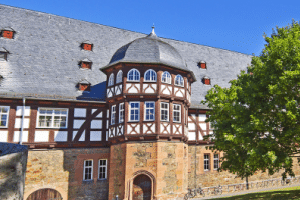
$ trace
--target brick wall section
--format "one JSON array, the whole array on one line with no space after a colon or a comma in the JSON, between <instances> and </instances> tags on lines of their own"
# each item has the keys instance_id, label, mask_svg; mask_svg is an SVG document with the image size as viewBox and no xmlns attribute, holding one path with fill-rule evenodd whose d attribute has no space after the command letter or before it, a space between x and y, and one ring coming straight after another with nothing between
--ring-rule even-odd
<instances>
[{"instance_id":1,"label":"brick wall section","mask_svg":"<svg viewBox=\"0 0 300 200\"><path fill-rule=\"evenodd\" d=\"M230 173L226 171L222 172L218 172L213 169L213 152L206 149L204 145L200 146L190 145L188 155L188 188L203 187L208 187L220 185L227 185L232 184L245 183L245 179L237 178L236 175ZM282 171L281 171L271 176L266 172L265 173L259 172L255 173L253 176L249 177L249 181L257 181L275 178L280 178ZM210 171L204 171L204 154L210 154ZM300 167L295 158L294 163L294 171L295 175L300 175Z\"/></svg>"},{"instance_id":2,"label":"brick wall section","mask_svg":"<svg viewBox=\"0 0 300 200\"><path fill-rule=\"evenodd\" d=\"M92 200L101 199L106 200L108 195L108 180L98 180L98 159L108 159L109 164L109 148L69 148L71 149L34 150L30 150L28 154L28 159L25 185L25 199L33 192L39 189L46 188L51 188L57 190L62 195L63 199L68 199L72 200L79 199L83 199L88 197ZM83 181L83 164L85 159L93 159L93 181Z\"/></svg>"}]
</instances>

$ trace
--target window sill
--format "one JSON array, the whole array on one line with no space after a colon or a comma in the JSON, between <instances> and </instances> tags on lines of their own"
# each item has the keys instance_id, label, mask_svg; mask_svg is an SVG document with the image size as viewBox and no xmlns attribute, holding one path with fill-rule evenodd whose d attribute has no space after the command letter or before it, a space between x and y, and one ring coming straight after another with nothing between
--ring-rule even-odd
<instances>
[{"instance_id":1,"label":"window sill","mask_svg":"<svg viewBox=\"0 0 300 200\"><path fill-rule=\"evenodd\" d=\"M175 84L176 87L179 87L183 88L185 87L181 85L177 85Z\"/></svg>"},{"instance_id":2,"label":"window sill","mask_svg":"<svg viewBox=\"0 0 300 200\"><path fill-rule=\"evenodd\" d=\"M101 179L97 179L97 181L107 181L107 178L103 178Z\"/></svg>"},{"instance_id":3,"label":"window sill","mask_svg":"<svg viewBox=\"0 0 300 200\"><path fill-rule=\"evenodd\" d=\"M2 127L1 125L0 129L7 129L9 127Z\"/></svg>"},{"instance_id":4,"label":"window sill","mask_svg":"<svg viewBox=\"0 0 300 200\"><path fill-rule=\"evenodd\" d=\"M156 83L158 81L144 81L144 83Z\"/></svg>"},{"instance_id":5,"label":"window sill","mask_svg":"<svg viewBox=\"0 0 300 200\"><path fill-rule=\"evenodd\" d=\"M92 180L94 179L91 179L87 180L83 180L83 182L87 182L86 183L94 181Z\"/></svg>"},{"instance_id":6,"label":"window sill","mask_svg":"<svg viewBox=\"0 0 300 200\"><path fill-rule=\"evenodd\" d=\"M135 80L137 81L133 80L128 80L125 82L130 83L130 82L139 83L141 81L139 80Z\"/></svg>"},{"instance_id":7,"label":"window sill","mask_svg":"<svg viewBox=\"0 0 300 200\"><path fill-rule=\"evenodd\" d=\"M179 121L173 121L173 123L181 124L181 122Z\"/></svg>"},{"instance_id":8,"label":"window sill","mask_svg":"<svg viewBox=\"0 0 300 200\"><path fill-rule=\"evenodd\" d=\"M128 121L128 123L136 123L140 121L138 121Z\"/></svg>"},{"instance_id":9,"label":"window sill","mask_svg":"<svg viewBox=\"0 0 300 200\"><path fill-rule=\"evenodd\" d=\"M156 120L154 119L152 120L145 120L142 122L154 122Z\"/></svg>"},{"instance_id":10,"label":"window sill","mask_svg":"<svg viewBox=\"0 0 300 200\"><path fill-rule=\"evenodd\" d=\"M171 121L165 121L161 120L161 122L168 122L169 123Z\"/></svg>"},{"instance_id":11,"label":"window sill","mask_svg":"<svg viewBox=\"0 0 300 200\"><path fill-rule=\"evenodd\" d=\"M69 129L66 127L36 127L36 129Z\"/></svg>"}]
</instances>

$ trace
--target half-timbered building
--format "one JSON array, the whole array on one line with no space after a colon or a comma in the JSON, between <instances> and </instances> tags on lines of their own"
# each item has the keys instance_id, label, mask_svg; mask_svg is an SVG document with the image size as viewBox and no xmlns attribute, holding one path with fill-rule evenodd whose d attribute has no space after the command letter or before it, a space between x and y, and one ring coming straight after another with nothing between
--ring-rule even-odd
<instances>
[{"instance_id":1,"label":"half-timbered building","mask_svg":"<svg viewBox=\"0 0 300 200\"><path fill-rule=\"evenodd\" d=\"M208 107L200 103L205 97L206 92L215 84L225 87L229 87L229 81L235 79L240 70L245 70L251 61L251 56L232 51L158 37L153 30L149 35L29 10L0 5L0 113L0 142L21 143L29 147L24 196L26 200L41 199L115 199L117 195L121 199L167 199L184 197L188 187L209 186L239 182L232 174L217 171L221 154L212 152L205 148L209 143L203 141L203 137L213 131L206 121ZM254 178L266 178L261 175Z\"/></svg>"}]
</instances>

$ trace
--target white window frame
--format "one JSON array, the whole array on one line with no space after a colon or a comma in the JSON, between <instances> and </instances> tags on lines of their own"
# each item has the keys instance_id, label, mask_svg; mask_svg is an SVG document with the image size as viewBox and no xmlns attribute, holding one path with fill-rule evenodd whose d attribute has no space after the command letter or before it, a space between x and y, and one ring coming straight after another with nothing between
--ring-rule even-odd
<instances>
[{"instance_id":1,"label":"white window frame","mask_svg":"<svg viewBox=\"0 0 300 200\"><path fill-rule=\"evenodd\" d=\"M162 75L162 80L161 78L162 83L172 84L171 83L172 76L171 75L168 71L164 71ZM166 80L164 82L164 76L166 76Z\"/></svg>"},{"instance_id":2,"label":"white window frame","mask_svg":"<svg viewBox=\"0 0 300 200\"><path fill-rule=\"evenodd\" d=\"M220 154L214 154L214 164L213 162L214 166L214 170L218 170L219 166L219 155ZM217 168L215 167L217 164L218 167ZM216 158L215 156L217 155L218 157Z\"/></svg>"},{"instance_id":3,"label":"white window frame","mask_svg":"<svg viewBox=\"0 0 300 200\"><path fill-rule=\"evenodd\" d=\"M119 106L119 123L123 123L124 122L125 112L125 107L124 103L120 103Z\"/></svg>"},{"instance_id":4,"label":"white window frame","mask_svg":"<svg viewBox=\"0 0 300 200\"><path fill-rule=\"evenodd\" d=\"M38 109L36 125L36 128L40 128L55 129L67 129L68 127L68 119L69 109L65 108L59 108L43 107L39 107ZM54 111L56 110L66 110L67 114L66 112L66 126L64 127L54 127L54 119L55 115ZM48 126L40 126L39 123L39 117L41 116L40 111L41 110L43 109L52 110L51 119L51 126L47 127Z\"/></svg>"},{"instance_id":5,"label":"white window frame","mask_svg":"<svg viewBox=\"0 0 300 200\"><path fill-rule=\"evenodd\" d=\"M146 121L154 121L155 119L155 102L153 101L145 101L144 106L145 107L144 120ZM150 119L150 117L149 118L148 120L147 119L147 110L153 110L153 119ZM153 103L153 107L151 108L152 107L147 108L147 103ZM152 115L148 115L150 116Z\"/></svg>"},{"instance_id":6,"label":"white window frame","mask_svg":"<svg viewBox=\"0 0 300 200\"><path fill-rule=\"evenodd\" d=\"M179 104L173 104L173 122L180 123L181 123L181 105ZM179 120L177 120L179 121L175 120L175 112L178 113L179 113ZM175 110L175 106L179 106L179 110Z\"/></svg>"},{"instance_id":7,"label":"white window frame","mask_svg":"<svg viewBox=\"0 0 300 200\"><path fill-rule=\"evenodd\" d=\"M98 162L98 180L102 180L107 179L107 166L108 162L107 164L108 160L106 159L99 159ZM104 171L105 178L100 178L100 169L101 167L105 168L105 173ZM104 165L100 165L100 161L102 161L105 160L106 162L106 164Z\"/></svg>"},{"instance_id":8,"label":"white window frame","mask_svg":"<svg viewBox=\"0 0 300 200\"><path fill-rule=\"evenodd\" d=\"M114 84L114 74L112 73L109 77L108 86L113 86Z\"/></svg>"},{"instance_id":9,"label":"white window frame","mask_svg":"<svg viewBox=\"0 0 300 200\"><path fill-rule=\"evenodd\" d=\"M157 76L156 72L152 69L147 70L144 74L144 82L156 82L157 80ZM148 81L146 78L148 72L150 74L150 78Z\"/></svg>"},{"instance_id":10,"label":"white window frame","mask_svg":"<svg viewBox=\"0 0 300 200\"><path fill-rule=\"evenodd\" d=\"M160 117L161 121L167 121L168 123L169 119L169 113L170 115L169 108L169 103L165 102L161 102L161 103L160 107L161 105L160 110L161 110L160 114L161 116ZM166 114L167 118L166 120L164 119L162 119L162 115L163 117L162 112L163 111L167 111L167 116ZM162 105L165 104L167 105L167 108L162 108Z\"/></svg>"},{"instance_id":11,"label":"white window frame","mask_svg":"<svg viewBox=\"0 0 300 200\"><path fill-rule=\"evenodd\" d=\"M175 81L175 85L177 86L184 87L184 80L182 76L178 74L177 76L176 74ZM178 82L180 83L177 83Z\"/></svg>"},{"instance_id":12,"label":"white window frame","mask_svg":"<svg viewBox=\"0 0 300 200\"><path fill-rule=\"evenodd\" d=\"M8 127L9 119L10 106L0 106L0 124L0 128L7 128ZM2 115L6 115L6 125L4 126L1 125L2 123ZM2 109L8 109L7 113L4 113L3 114Z\"/></svg>"},{"instance_id":13,"label":"white window frame","mask_svg":"<svg viewBox=\"0 0 300 200\"><path fill-rule=\"evenodd\" d=\"M127 81L134 82L139 82L140 80L140 72L136 69L134 68L130 70L127 75ZM131 76L129 76L131 72L133 73L132 77L133 75L133 79L131 81L129 77ZM135 73L138 73L138 79L135 78L136 74L135 76Z\"/></svg>"},{"instance_id":14,"label":"white window frame","mask_svg":"<svg viewBox=\"0 0 300 200\"><path fill-rule=\"evenodd\" d=\"M116 83L116 84L124 82L123 81L123 74L122 70L119 70L118 74L117 72Z\"/></svg>"},{"instance_id":15,"label":"white window frame","mask_svg":"<svg viewBox=\"0 0 300 200\"><path fill-rule=\"evenodd\" d=\"M116 105L112 105L111 108L111 125L117 124L116 123Z\"/></svg>"},{"instance_id":16,"label":"white window frame","mask_svg":"<svg viewBox=\"0 0 300 200\"><path fill-rule=\"evenodd\" d=\"M87 159L89 160L84 160L84 164L83 175L83 179L84 181L88 181L93 180L93 160L91 159ZM86 168L91 168L91 179L85 179L86 172L85 171ZM86 161L91 161L91 163L92 161L91 166L86 166Z\"/></svg>"},{"instance_id":17,"label":"white window frame","mask_svg":"<svg viewBox=\"0 0 300 200\"><path fill-rule=\"evenodd\" d=\"M210 169L210 154L204 154L204 171L209 171ZM207 159L206 157L207 155Z\"/></svg>"},{"instance_id":18,"label":"white window frame","mask_svg":"<svg viewBox=\"0 0 300 200\"><path fill-rule=\"evenodd\" d=\"M129 122L138 122L140 117L140 102L134 101L130 102L129 103L129 114L128 112L129 116ZM138 110L138 114L136 115L138 115L138 119L137 120L133 119L135 120L131 120L131 112L133 109L136 110ZM133 103L138 103L138 108L132 108L131 105ZM134 115L135 117L135 114Z\"/></svg>"}]
</instances>

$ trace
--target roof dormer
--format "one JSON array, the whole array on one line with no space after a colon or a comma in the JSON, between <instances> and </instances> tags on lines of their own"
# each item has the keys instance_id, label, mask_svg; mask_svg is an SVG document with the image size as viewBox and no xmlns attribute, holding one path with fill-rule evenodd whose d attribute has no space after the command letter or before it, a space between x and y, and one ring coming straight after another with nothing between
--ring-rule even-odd
<instances>
[{"instance_id":1,"label":"roof dormer","mask_svg":"<svg viewBox=\"0 0 300 200\"><path fill-rule=\"evenodd\" d=\"M7 61L7 56L9 52L4 48L2 48L4 47L0 48L0 61Z\"/></svg>"},{"instance_id":2,"label":"roof dormer","mask_svg":"<svg viewBox=\"0 0 300 200\"><path fill-rule=\"evenodd\" d=\"M91 69L92 63L93 62L86 58L82 60L81 60L79 65L81 65L79 66L83 69Z\"/></svg>"},{"instance_id":3,"label":"roof dormer","mask_svg":"<svg viewBox=\"0 0 300 200\"><path fill-rule=\"evenodd\" d=\"M92 43L88 41L84 41L81 45L81 47L83 50L92 51L93 45Z\"/></svg>"},{"instance_id":4,"label":"roof dormer","mask_svg":"<svg viewBox=\"0 0 300 200\"><path fill-rule=\"evenodd\" d=\"M83 80L78 83L78 87L79 91L90 91L90 87L91 83L84 79L85 80Z\"/></svg>"},{"instance_id":5,"label":"roof dormer","mask_svg":"<svg viewBox=\"0 0 300 200\"><path fill-rule=\"evenodd\" d=\"M11 28L5 28L1 30L1 37L11 39L15 38L14 37L15 31Z\"/></svg>"}]
</instances>

